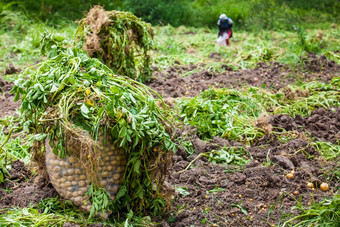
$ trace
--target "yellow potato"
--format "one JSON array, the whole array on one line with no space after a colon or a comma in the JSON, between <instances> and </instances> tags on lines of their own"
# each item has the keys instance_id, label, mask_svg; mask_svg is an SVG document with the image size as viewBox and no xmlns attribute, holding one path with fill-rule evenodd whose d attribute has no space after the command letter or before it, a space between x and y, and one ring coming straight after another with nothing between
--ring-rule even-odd
<instances>
[{"instance_id":1,"label":"yellow potato","mask_svg":"<svg viewBox=\"0 0 340 227\"><path fill-rule=\"evenodd\" d=\"M320 189L325 192L329 190L329 187L327 183L323 183L320 185Z\"/></svg>"}]
</instances>

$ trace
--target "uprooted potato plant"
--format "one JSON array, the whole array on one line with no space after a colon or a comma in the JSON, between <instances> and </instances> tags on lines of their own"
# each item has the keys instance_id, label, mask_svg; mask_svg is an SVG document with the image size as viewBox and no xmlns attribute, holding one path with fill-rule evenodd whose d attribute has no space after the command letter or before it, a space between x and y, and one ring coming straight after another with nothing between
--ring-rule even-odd
<instances>
[{"instance_id":1,"label":"uprooted potato plant","mask_svg":"<svg viewBox=\"0 0 340 227\"><path fill-rule=\"evenodd\" d=\"M100 59L116 73L127 76L142 82L146 80L151 75L150 62L150 57L148 53L152 46L152 42L153 32L150 25L144 22L131 13L119 11L106 11L100 6L94 6L83 19L79 21L79 25L77 33L78 38L84 43L84 48L90 57L94 57Z\"/></svg>"},{"instance_id":2,"label":"uprooted potato plant","mask_svg":"<svg viewBox=\"0 0 340 227\"><path fill-rule=\"evenodd\" d=\"M44 141L49 139L54 154L62 158L67 155L76 156L82 160L91 178L92 188L101 191L105 191L98 181L98 175L94 163L100 158L101 154L95 146L100 134L111 135L115 147L124 149L128 159L123 182L114 200L107 207L98 206L96 211L113 210L114 212L127 210L131 209L138 212L158 212L167 205L167 190L162 186L172 151L175 147L170 135L170 116L162 99L154 99L152 95L156 93L139 82L126 77L115 75L112 70L95 58L91 58L82 50L76 47L64 47L52 34L45 34L42 44L44 53L48 56L47 60L25 70L15 84L13 90L16 94L16 101L21 97L21 115L25 130L34 135L37 141L32 148L36 157L44 157ZM44 166L44 160L39 159L40 165ZM89 135L83 135L84 130Z\"/></svg>"}]
</instances>

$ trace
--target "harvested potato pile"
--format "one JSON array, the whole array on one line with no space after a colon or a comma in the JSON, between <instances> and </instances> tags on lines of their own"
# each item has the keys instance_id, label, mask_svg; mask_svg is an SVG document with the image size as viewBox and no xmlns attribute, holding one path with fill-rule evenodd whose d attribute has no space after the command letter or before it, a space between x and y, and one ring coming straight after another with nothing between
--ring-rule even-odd
<instances>
[{"instance_id":1,"label":"harvested potato pile","mask_svg":"<svg viewBox=\"0 0 340 227\"><path fill-rule=\"evenodd\" d=\"M86 52L50 34L45 34L42 44L43 53L47 55L48 59L24 71L13 87L17 99L21 96L21 115L25 130L32 134L35 142L32 148L34 160L39 163L41 171L46 173L45 154L46 147L46 163L51 182L62 196L91 211L91 216L97 212L118 212L132 209L136 212L158 212L168 205L168 191L163 185L164 179L171 161L171 155L176 146L171 140L170 131L171 125L167 107L161 98L155 99L152 95L159 95L144 85L127 77L115 75L112 70L95 58L88 57Z\"/></svg>"},{"instance_id":2,"label":"harvested potato pile","mask_svg":"<svg viewBox=\"0 0 340 227\"><path fill-rule=\"evenodd\" d=\"M89 179L87 172L80 159L74 156L66 157L62 159L53 153L51 148L46 142L46 168L52 183L54 187L62 197L71 201L76 205L90 212L91 208L91 204L89 200L89 196L83 196L89 189L91 185L91 179ZM123 179L126 165L126 155L123 149L116 149L112 144L104 146L104 136L101 136L99 142L100 152L105 155L99 160L99 163L96 169L100 177L100 185L107 190L112 200L114 200L115 196L118 191Z\"/></svg>"}]
</instances>

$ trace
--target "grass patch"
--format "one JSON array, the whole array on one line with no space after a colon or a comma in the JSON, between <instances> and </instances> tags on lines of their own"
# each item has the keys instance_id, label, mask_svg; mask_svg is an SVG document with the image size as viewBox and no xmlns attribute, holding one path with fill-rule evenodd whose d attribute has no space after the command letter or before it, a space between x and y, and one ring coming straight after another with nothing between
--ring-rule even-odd
<instances>
[{"instance_id":1,"label":"grass patch","mask_svg":"<svg viewBox=\"0 0 340 227\"><path fill-rule=\"evenodd\" d=\"M107 223L99 218L89 218L89 214L79 210L69 200L63 201L57 197L55 198L49 198L40 201L36 207L18 208L13 207L7 210L4 214L0 215L0 223L6 226L62 226L66 223L72 223L76 224L85 225L95 223Z\"/></svg>"},{"instance_id":2,"label":"grass patch","mask_svg":"<svg viewBox=\"0 0 340 227\"><path fill-rule=\"evenodd\" d=\"M30 157L29 151L30 141L29 137L25 136L20 136L21 133L14 134L19 137L11 139L11 137L18 128L13 126L13 122L18 121L15 117L10 117L6 119L0 119L0 124L1 122L0 129L0 184L5 181L7 177L10 177L8 170L11 168L11 163L16 160L21 160L26 164L30 163ZM6 127L6 132L3 131ZM8 131L9 126L11 129Z\"/></svg>"},{"instance_id":3,"label":"grass patch","mask_svg":"<svg viewBox=\"0 0 340 227\"><path fill-rule=\"evenodd\" d=\"M105 226L124 226L128 227L139 226L155 226L157 223L151 221L150 216L139 216L134 214L131 210L124 218L117 216L112 216L105 220L104 220L97 216L90 217L88 213L81 211L68 200L62 200L57 197L55 198L48 198L40 201L36 207L18 208L13 207L9 209L1 210L6 212L0 215L0 221L1 225L8 226L47 226L45 227L53 226L62 227L66 223L70 223L85 226L93 224L102 224Z\"/></svg>"},{"instance_id":4,"label":"grass patch","mask_svg":"<svg viewBox=\"0 0 340 227\"><path fill-rule=\"evenodd\" d=\"M301 214L294 217L285 222L282 226L290 225L294 222L294 226L329 226L329 227L333 226L337 227L340 226L340 195L336 195L332 198L323 200L318 203L313 202L312 206L307 207L303 206L301 202L297 202L299 203L291 209L295 209L300 210Z\"/></svg>"},{"instance_id":5,"label":"grass patch","mask_svg":"<svg viewBox=\"0 0 340 227\"><path fill-rule=\"evenodd\" d=\"M321 155L327 160L333 160L339 157L340 155L340 144L334 144L329 142L319 141L315 141L317 142L313 142L312 144Z\"/></svg>"},{"instance_id":6,"label":"grass patch","mask_svg":"<svg viewBox=\"0 0 340 227\"><path fill-rule=\"evenodd\" d=\"M234 30L233 36L230 47L225 47L218 46L215 42L217 35L217 30L206 28L192 28L183 26L176 28L169 26L155 27L155 49L153 55L153 64L163 68L168 68L176 62L183 64L195 64L205 68L214 68L218 71L223 64L229 64L242 69L256 67L257 63L263 61L267 62L272 61L277 61L295 67L301 64L301 58L310 51L325 55L329 60L333 60L340 64L340 55L336 52L340 47L338 40L340 35L338 27L330 27L324 30L318 29L313 29L305 30L301 27L292 27L287 31L269 31L265 30L255 33ZM215 62L209 57L211 53L216 53L220 56L221 61Z\"/></svg>"}]
</instances>

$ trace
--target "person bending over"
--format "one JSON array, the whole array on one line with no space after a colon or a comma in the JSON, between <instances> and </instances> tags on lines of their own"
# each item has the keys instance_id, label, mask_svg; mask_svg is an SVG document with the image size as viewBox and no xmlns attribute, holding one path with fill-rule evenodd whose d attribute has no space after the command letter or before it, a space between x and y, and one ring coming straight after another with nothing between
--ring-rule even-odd
<instances>
[{"instance_id":1,"label":"person bending over","mask_svg":"<svg viewBox=\"0 0 340 227\"><path fill-rule=\"evenodd\" d=\"M232 29L233 21L229 18L225 15L227 14L221 14L217 23L217 24L219 28L219 36L223 36L223 33L227 33L228 37L227 35L226 43L228 47L230 44L229 40L232 36Z\"/></svg>"}]
</instances>

